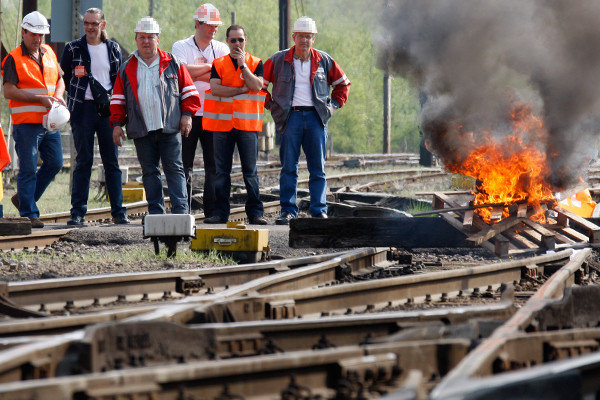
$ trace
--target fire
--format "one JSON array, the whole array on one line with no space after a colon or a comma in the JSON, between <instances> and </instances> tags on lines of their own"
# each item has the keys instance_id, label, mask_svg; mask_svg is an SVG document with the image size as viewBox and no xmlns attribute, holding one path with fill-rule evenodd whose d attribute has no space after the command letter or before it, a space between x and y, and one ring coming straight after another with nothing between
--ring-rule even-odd
<instances>
[{"instance_id":1,"label":"fire","mask_svg":"<svg viewBox=\"0 0 600 400\"><path fill-rule=\"evenodd\" d=\"M549 171L545 152L541 149L545 147L547 132L541 119L533 114L530 105L519 105L514 108L510 118L510 131L508 135L497 136L490 132L483 132L479 137L470 132L467 136L469 143L463 143L468 148L473 148L466 158L456 163L445 166L452 172L463 174L478 179L477 191L474 191L474 205L495 204L505 204L502 218L506 218L509 214L508 206L518 203L526 203L536 211L530 218L539 222L546 222L545 213L542 204L547 202L556 203L551 188L547 181ZM486 222L490 223L492 207L477 208L476 211Z\"/></svg>"}]
</instances>

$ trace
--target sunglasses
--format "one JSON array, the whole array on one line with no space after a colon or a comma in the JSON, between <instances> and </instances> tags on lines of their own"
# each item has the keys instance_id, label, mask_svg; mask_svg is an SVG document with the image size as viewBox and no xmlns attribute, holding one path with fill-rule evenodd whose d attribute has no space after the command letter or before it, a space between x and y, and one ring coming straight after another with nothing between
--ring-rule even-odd
<instances>
[{"instance_id":1,"label":"sunglasses","mask_svg":"<svg viewBox=\"0 0 600 400\"><path fill-rule=\"evenodd\" d=\"M245 40L245 38L232 38L228 40L232 43L237 43L235 42L242 43L245 41Z\"/></svg>"},{"instance_id":2,"label":"sunglasses","mask_svg":"<svg viewBox=\"0 0 600 400\"><path fill-rule=\"evenodd\" d=\"M100 23L96 22L85 22L84 20L83 25L86 26L97 27L101 24Z\"/></svg>"}]
</instances>

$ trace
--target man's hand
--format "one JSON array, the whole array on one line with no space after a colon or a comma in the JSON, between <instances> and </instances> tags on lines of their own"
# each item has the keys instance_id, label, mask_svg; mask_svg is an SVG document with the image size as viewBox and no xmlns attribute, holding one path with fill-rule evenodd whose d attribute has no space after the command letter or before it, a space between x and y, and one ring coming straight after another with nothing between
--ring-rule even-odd
<instances>
[{"instance_id":1,"label":"man's hand","mask_svg":"<svg viewBox=\"0 0 600 400\"><path fill-rule=\"evenodd\" d=\"M192 117L189 115L182 115L180 121L180 127L181 133L184 137L188 137L192 127Z\"/></svg>"},{"instance_id":2,"label":"man's hand","mask_svg":"<svg viewBox=\"0 0 600 400\"><path fill-rule=\"evenodd\" d=\"M126 140L126 138L122 127L120 126L115 126L113 129L113 140L114 144L120 147L122 146L121 140Z\"/></svg>"},{"instance_id":3,"label":"man's hand","mask_svg":"<svg viewBox=\"0 0 600 400\"><path fill-rule=\"evenodd\" d=\"M63 98L61 97L54 97L56 101L57 101L61 104L66 107L67 105Z\"/></svg>"},{"instance_id":4,"label":"man's hand","mask_svg":"<svg viewBox=\"0 0 600 400\"><path fill-rule=\"evenodd\" d=\"M39 95L37 96L39 101L44 107L48 109L52 108L52 105L54 101L58 101L58 99L52 96L48 95Z\"/></svg>"},{"instance_id":5,"label":"man's hand","mask_svg":"<svg viewBox=\"0 0 600 400\"><path fill-rule=\"evenodd\" d=\"M245 57L245 51L240 48L237 48L231 51L231 56L235 59L237 60L238 66L244 63Z\"/></svg>"}]
</instances>

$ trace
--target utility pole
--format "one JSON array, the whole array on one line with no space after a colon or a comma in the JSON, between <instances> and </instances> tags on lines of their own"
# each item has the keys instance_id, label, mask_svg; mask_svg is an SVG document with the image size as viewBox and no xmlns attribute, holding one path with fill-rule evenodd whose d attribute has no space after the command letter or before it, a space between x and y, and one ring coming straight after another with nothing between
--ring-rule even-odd
<instances>
[{"instance_id":1,"label":"utility pole","mask_svg":"<svg viewBox=\"0 0 600 400\"><path fill-rule=\"evenodd\" d=\"M36 11L37 11L38 8L38 4L37 0L23 0L22 9L22 15L24 16L31 12Z\"/></svg>"},{"instance_id":2,"label":"utility pole","mask_svg":"<svg viewBox=\"0 0 600 400\"><path fill-rule=\"evenodd\" d=\"M236 23L236 13L237 12L233 11L231 13L231 25L237 24Z\"/></svg>"},{"instance_id":3,"label":"utility pole","mask_svg":"<svg viewBox=\"0 0 600 400\"><path fill-rule=\"evenodd\" d=\"M383 117L384 121L383 132L383 154L391 154L391 77L389 71L389 67L386 60L386 63L383 81Z\"/></svg>"},{"instance_id":4,"label":"utility pole","mask_svg":"<svg viewBox=\"0 0 600 400\"><path fill-rule=\"evenodd\" d=\"M151 17L153 17L154 5L154 0L149 0L149 11L148 15Z\"/></svg>"},{"instance_id":5,"label":"utility pole","mask_svg":"<svg viewBox=\"0 0 600 400\"><path fill-rule=\"evenodd\" d=\"M282 50L289 48L289 39L290 13L289 0L279 0L279 37L279 49Z\"/></svg>"},{"instance_id":6,"label":"utility pole","mask_svg":"<svg viewBox=\"0 0 600 400\"><path fill-rule=\"evenodd\" d=\"M391 154L391 80L389 64L389 57L386 51L385 58L385 62L383 84L383 132L383 154ZM388 10L390 8L390 4L389 0L386 0L385 6Z\"/></svg>"}]
</instances>

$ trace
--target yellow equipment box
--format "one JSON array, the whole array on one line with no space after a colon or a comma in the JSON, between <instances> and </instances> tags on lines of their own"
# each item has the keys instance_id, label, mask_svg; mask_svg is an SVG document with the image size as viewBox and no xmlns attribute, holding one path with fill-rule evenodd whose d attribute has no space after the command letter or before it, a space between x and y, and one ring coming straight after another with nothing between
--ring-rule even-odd
<instances>
[{"instance_id":1,"label":"yellow equipment box","mask_svg":"<svg viewBox=\"0 0 600 400\"><path fill-rule=\"evenodd\" d=\"M228 228L208 228L196 229L196 238L191 241L190 249L200 251L205 251L216 250L232 257L237 260L249 262L255 262L259 261L263 253L269 251L269 231L266 229L246 229L244 224L233 222L228 222Z\"/></svg>"},{"instance_id":2,"label":"yellow equipment box","mask_svg":"<svg viewBox=\"0 0 600 400\"><path fill-rule=\"evenodd\" d=\"M143 188L143 183L141 182L134 181L130 181L128 182L123 184L122 187L125 188Z\"/></svg>"},{"instance_id":3,"label":"yellow equipment box","mask_svg":"<svg viewBox=\"0 0 600 400\"><path fill-rule=\"evenodd\" d=\"M124 185L122 190L123 196L123 203L132 203L146 200L145 189L142 187L126 187Z\"/></svg>"}]
</instances>

